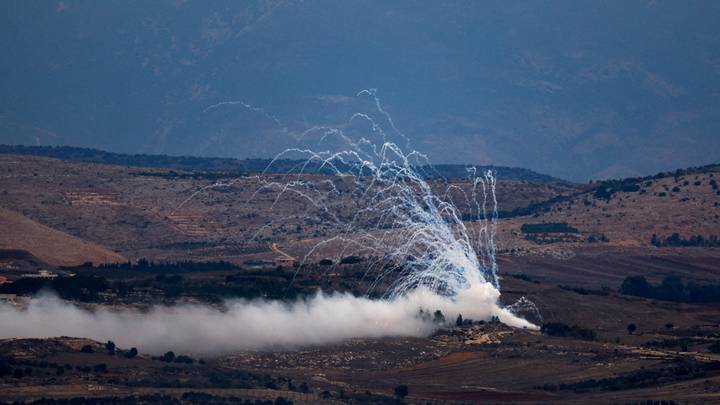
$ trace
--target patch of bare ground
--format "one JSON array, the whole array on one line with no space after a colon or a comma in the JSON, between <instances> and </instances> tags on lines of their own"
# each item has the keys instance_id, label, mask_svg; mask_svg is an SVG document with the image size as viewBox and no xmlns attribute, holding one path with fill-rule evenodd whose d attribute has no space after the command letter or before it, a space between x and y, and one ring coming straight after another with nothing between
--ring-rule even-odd
<instances>
[{"instance_id":1,"label":"patch of bare ground","mask_svg":"<svg viewBox=\"0 0 720 405\"><path fill-rule=\"evenodd\" d=\"M0 228L4 230L0 234L0 249L13 250L25 250L46 263L58 266L70 266L82 264L83 262L90 261L97 263L110 263L126 261L124 257L103 247L48 227L7 209L0 208Z\"/></svg>"}]
</instances>

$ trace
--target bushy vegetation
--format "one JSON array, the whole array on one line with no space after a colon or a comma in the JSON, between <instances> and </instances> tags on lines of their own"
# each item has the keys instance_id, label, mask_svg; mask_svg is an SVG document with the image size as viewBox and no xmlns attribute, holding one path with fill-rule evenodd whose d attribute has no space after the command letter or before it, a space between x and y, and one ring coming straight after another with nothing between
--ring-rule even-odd
<instances>
[{"instance_id":1,"label":"bushy vegetation","mask_svg":"<svg viewBox=\"0 0 720 405\"><path fill-rule=\"evenodd\" d=\"M153 360L164 361L162 362L173 363L190 364L194 364L196 360L189 356L185 355L175 355L175 353L171 351L167 351L163 356L153 357Z\"/></svg>"},{"instance_id":2,"label":"bushy vegetation","mask_svg":"<svg viewBox=\"0 0 720 405\"><path fill-rule=\"evenodd\" d=\"M194 272L205 272L213 271L236 270L241 268L231 262L221 261L197 262L191 261L169 262L153 262L143 258L133 262L102 264L96 268L102 269L132 271L137 271L153 273L171 273ZM93 267L92 263L86 263L81 267Z\"/></svg>"},{"instance_id":3,"label":"bushy vegetation","mask_svg":"<svg viewBox=\"0 0 720 405\"><path fill-rule=\"evenodd\" d=\"M699 235L692 236L687 239L682 238L679 233L674 233L663 240L658 238L654 233L651 238L651 244L657 247L673 246L678 247L720 247L720 239L715 235L710 235L706 237Z\"/></svg>"},{"instance_id":4,"label":"bushy vegetation","mask_svg":"<svg viewBox=\"0 0 720 405\"><path fill-rule=\"evenodd\" d=\"M352 255L354 256L349 256L343 257L340 261L341 264L354 264L359 263L363 261L363 257L357 256Z\"/></svg>"},{"instance_id":5,"label":"bushy vegetation","mask_svg":"<svg viewBox=\"0 0 720 405\"><path fill-rule=\"evenodd\" d=\"M604 234L600 233L602 234L592 234L588 235L587 239L586 239L588 243L604 243L609 242L609 241L608 237Z\"/></svg>"},{"instance_id":6,"label":"bushy vegetation","mask_svg":"<svg viewBox=\"0 0 720 405\"><path fill-rule=\"evenodd\" d=\"M526 234L543 233L578 233L577 229L568 225L567 223L543 223L539 224L523 224L520 231Z\"/></svg>"},{"instance_id":7,"label":"bushy vegetation","mask_svg":"<svg viewBox=\"0 0 720 405\"><path fill-rule=\"evenodd\" d=\"M564 290L571 291L581 295L591 295L604 296L608 296L610 292L610 287L602 287L600 290L590 289L579 287L570 286L558 285L558 287Z\"/></svg>"},{"instance_id":8,"label":"bushy vegetation","mask_svg":"<svg viewBox=\"0 0 720 405\"><path fill-rule=\"evenodd\" d=\"M400 385L395 387L394 392L397 397L401 399L405 398L408 395L409 391L408 387L405 385Z\"/></svg>"},{"instance_id":9,"label":"bushy vegetation","mask_svg":"<svg viewBox=\"0 0 720 405\"><path fill-rule=\"evenodd\" d=\"M42 290L50 290L54 291L63 299L91 302L97 300L97 294L109 288L109 282L103 277L78 275L74 277L58 277L51 280L39 278L21 278L12 283L7 283L0 286L0 293L23 295L32 295L36 294Z\"/></svg>"},{"instance_id":10,"label":"bushy vegetation","mask_svg":"<svg viewBox=\"0 0 720 405\"><path fill-rule=\"evenodd\" d=\"M594 198L608 200L612 199L613 195L618 192L639 192L641 189L637 179L625 179L621 180L608 180L597 184L593 194Z\"/></svg>"},{"instance_id":11,"label":"bushy vegetation","mask_svg":"<svg viewBox=\"0 0 720 405\"><path fill-rule=\"evenodd\" d=\"M591 379L580 381L575 383L559 384L546 384L541 387L535 387L548 391L559 391L568 390L580 393L595 390L607 390L611 391L638 388L670 383L675 381L679 381L700 378L706 376L708 372L712 372L720 370L720 362L716 361L704 363L691 360L679 360L678 364L668 367L653 369L643 369L630 373L615 377L611 377L600 379Z\"/></svg>"},{"instance_id":12,"label":"bushy vegetation","mask_svg":"<svg viewBox=\"0 0 720 405\"><path fill-rule=\"evenodd\" d=\"M668 276L658 286L654 286L648 282L644 276L629 276L623 282L619 290L623 294L668 301L694 303L701 303L720 302L720 284L710 284L702 285L692 282L684 283L680 277L674 276Z\"/></svg>"},{"instance_id":13,"label":"bushy vegetation","mask_svg":"<svg viewBox=\"0 0 720 405\"><path fill-rule=\"evenodd\" d=\"M58 277L52 280L36 278L21 278L12 283L0 284L0 293L23 295L34 295L44 290L54 292L63 299L85 302L103 302L109 299L115 300L132 294L136 297L145 295L150 299L158 296L172 299L180 297L192 297L208 302L219 302L224 299L235 298L252 299L262 297L272 299L294 299L301 295L308 295L313 293L316 289L291 283L293 273L281 269L251 272L239 272L228 275L223 279L213 278L185 278L172 267L160 266L152 268L154 272L164 269L168 272L158 272L154 278L142 277L136 279L111 281L102 276L86 275L77 275L73 277Z\"/></svg>"},{"instance_id":14,"label":"bushy vegetation","mask_svg":"<svg viewBox=\"0 0 720 405\"><path fill-rule=\"evenodd\" d=\"M645 346L657 348L668 349L678 349L681 351L687 351L689 346L693 343L693 340L689 338L681 338L677 339L669 339L653 340L646 343Z\"/></svg>"},{"instance_id":15,"label":"bushy vegetation","mask_svg":"<svg viewBox=\"0 0 720 405\"><path fill-rule=\"evenodd\" d=\"M550 336L571 337L584 340L595 340L597 336L596 332L594 330L576 325L571 326L560 322L552 322L550 323L546 323L541 326L541 332L546 335Z\"/></svg>"}]
</instances>

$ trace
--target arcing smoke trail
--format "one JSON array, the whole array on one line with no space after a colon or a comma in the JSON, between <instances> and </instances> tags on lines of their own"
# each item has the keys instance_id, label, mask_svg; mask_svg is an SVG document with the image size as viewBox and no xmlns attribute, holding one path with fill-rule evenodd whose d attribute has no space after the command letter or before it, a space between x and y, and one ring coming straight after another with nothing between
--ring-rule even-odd
<instances>
[{"instance_id":1,"label":"arcing smoke trail","mask_svg":"<svg viewBox=\"0 0 720 405\"><path fill-rule=\"evenodd\" d=\"M201 112L206 113L214 109L224 106L228 106L239 105L252 112L260 114L274 122L278 127L283 128L283 132L286 130L280 121L274 116L270 114L264 109L245 102L241 100L234 100L230 101L224 101L208 106Z\"/></svg>"},{"instance_id":2,"label":"arcing smoke trail","mask_svg":"<svg viewBox=\"0 0 720 405\"><path fill-rule=\"evenodd\" d=\"M437 193L420 168L427 164L427 157L415 151L406 153L388 138L381 125L370 114L358 113L350 117L349 127L356 118L371 123L372 135L381 135L381 142L375 143L364 137L356 139L345 133L344 128L315 127L302 133L307 140L319 134L319 146L333 139L343 146L332 151L316 152L311 148L290 149L276 156L270 165L292 154L302 154L307 158L281 182L265 182L262 188L277 190L276 203L288 192L307 200L316 217L334 225L337 235L318 244L306 254L304 263L329 243L344 243L341 254L362 252L368 257L366 277L375 278L374 289L389 284L381 301L344 294L320 295L292 303L259 300L227 302L225 313L198 304L154 308L148 312L100 310L89 312L47 297L37 299L25 310L0 305L0 338L78 335L104 340L112 339L122 346L136 346L146 351L159 352L170 350L210 353L327 343L354 337L419 336L428 334L438 326L418 315L420 309L432 311L439 309L452 319L461 313L465 318L487 319L494 315L509 326L532 328L536 326L514 315L514 307L502 308L498 302L500 296L494 243L497 215L494 174L489 172L478 175L473 167L469 171L470 192L451 185L445 193ZM453 190L461 194L468 206L474 207L474 234L467 226L460 211L449 196ZM380 104L375 90L365 90L357 94L373 96L377 109L395 133L406 139ZM313 164L313 170L325 171L344 184L342 191L333 181L302 175ZM230 185L234 182L212 184L202 190ZM194 197L196 193L181 203L177 210Z\"/></svg>"}]
</instances>

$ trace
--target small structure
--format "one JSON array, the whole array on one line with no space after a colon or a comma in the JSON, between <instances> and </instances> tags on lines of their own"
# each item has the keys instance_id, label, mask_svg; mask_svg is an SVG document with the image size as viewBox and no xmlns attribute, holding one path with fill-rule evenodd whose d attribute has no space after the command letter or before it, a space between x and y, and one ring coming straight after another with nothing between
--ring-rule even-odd
<instances>
[{"instance_id":1,"label":"small structure","mask_svg":"<svg viewBox=\"0 0 720 405\"><path fill-rule=\"evenodd\" d=\"M52 280L58 277L58 275L47 270L41 270L37 273L33 273L23 274L22 277L25 278L36 278Z\"/></svg>"}]
</instances>

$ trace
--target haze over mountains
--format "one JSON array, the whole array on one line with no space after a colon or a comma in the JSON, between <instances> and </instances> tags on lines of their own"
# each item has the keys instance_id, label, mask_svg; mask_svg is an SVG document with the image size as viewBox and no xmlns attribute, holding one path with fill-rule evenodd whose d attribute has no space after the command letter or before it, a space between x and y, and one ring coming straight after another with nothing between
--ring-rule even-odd
<instances>
[{"instance_id":1,"label":"haze over mountains","mask_svg":"<svg viewBox=\"0 0 720 405\"><path fill-rule=\"evenodd\" d=\"M67 0L33 2L8 0L0 5L0 45L5 52L0 64L0 143L87 146L119 152L266 158L297 143L302 131L314 125L344 126L352 112L372 110L371 97L354 97L361 88L378 88L378 95L397 126L413 140L412 147L428 154L434 163L461 163L518 166L572 180L640 175L719 161L720 42L717 25L720 7L716 2L623 1L487 2L283 1L114 1L96 2ZM224 101L240 102L207 108Z\"/></svg>"}]
</instances>

